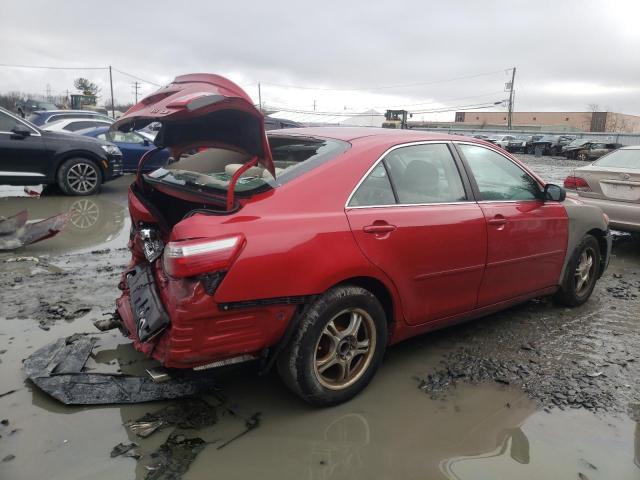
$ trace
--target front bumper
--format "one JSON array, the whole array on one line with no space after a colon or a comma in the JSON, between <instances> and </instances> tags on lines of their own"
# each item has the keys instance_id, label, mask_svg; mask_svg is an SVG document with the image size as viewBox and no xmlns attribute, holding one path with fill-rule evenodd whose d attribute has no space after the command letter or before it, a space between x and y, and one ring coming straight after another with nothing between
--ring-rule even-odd
<instances>
[{"instance_id":1,"label":"front bumper","mask_svg":"<svg viewBox=\"0 0 640 480\"><path fill-rule=\"evenodd\" d=\"M105 173L105 181L116 179L124 174L124 168L123 159L122 155L115 155L107 154L107 165Z\"/></svg>"}]
</instances>

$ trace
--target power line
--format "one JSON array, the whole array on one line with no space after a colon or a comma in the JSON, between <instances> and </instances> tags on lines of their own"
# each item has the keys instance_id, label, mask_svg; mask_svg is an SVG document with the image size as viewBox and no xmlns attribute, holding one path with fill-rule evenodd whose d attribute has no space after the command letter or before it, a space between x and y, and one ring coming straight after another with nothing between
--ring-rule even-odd
<instances>
[{"instance_id":1,"label":"power line","mask_svg":"<svg viewBox=\"0 0 640 480\"><path fill-rule=\"evenodd\" d=\"M498 91L482 94L462 97L458 97L442 99L438 101L424 102L413 103L407 104L396 104L390 106L394 107L407 107L425 105L429 105L436 104L448 101L465 100L475 98L479 98L498 95L503 93L503 91ZM385 105L384 108L388 108L388 105Z\"/></svg>"},{"instance_id":2,"label":"power line","mask_svg":"<svg viewBox=\"0 0 640 480\"><path fill-rule=\"evenodd\" d=\"M309 90L334 91L365 91L386 89L403 88L438 84L445 83L467 79L476 78L483 76L487 76L510 71L511 68L476 74L432 81L426 82L421 82L402 84L378 86L374 86L353 88L339 88L311 87L287 84L283 84L267 82L261 82L262 85L277 86L275 87Z\"/></svg>"},{"instance_id":3,"label":"power line","mask_svg":"<svg viewBox=\"0 0 640 480\"><path fill-rule=\"evenodd\" d=\"M476 104L445 106L435 109L408 111L412 114L435 113L441 113L446 112L489 108L494 107L504 102L504 100L493 102L488 102ZM361 116L365 116L382 115L382 113L361 113L339 112L323 112L308 110L294 109L275 105L271 105L272 107L277 109L282 112L314 115L331 116L346 116L350 117Z\"/></svg>"},{"instance_id":4,"label":"power line","mask_svg":"<svg viewBox=\"0 0 640 480\"><path fill-rule=\"evenodd\" d=\"M129 73L118 69L114 67L113 66L113 70L119 73L140 81L144 83L150 84L159 87L163 86L162 85L145 79Z\"/></svg>"}]
</instances>

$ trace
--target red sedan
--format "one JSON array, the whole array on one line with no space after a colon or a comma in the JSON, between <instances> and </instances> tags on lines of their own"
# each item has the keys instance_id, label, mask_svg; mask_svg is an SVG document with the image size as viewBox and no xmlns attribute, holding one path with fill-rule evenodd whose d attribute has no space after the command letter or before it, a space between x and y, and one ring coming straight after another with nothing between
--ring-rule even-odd
<instances>
[{"instance_id":1,"label":"red sedan","mask_svg":"<svg viewBox=\"0 0 640 480\"><path fill-rule=\"evenodd\" d=\"M217 75L184 75L133 107L113 127L124 131L157 121L163 124L155 140L159 148L170 148L177 161L150 173L139 174L129 193L132 260L119 285L123 292L117 303L124 329L138 349L167 367L200 370L257 359L264 370L276 365L287 386L313 405L329 405L350 399L368 384L381 362L386 346L415 335L491 313L531 298L553 294L558 301L569 306L585 303L608 262L611 246L607 219L599 209L566 199L563 188L545 183L508 153L480 140L415 131L355 128L304 128L264 133L263 117L240 87Z\"/></svg>"}]
</instances>

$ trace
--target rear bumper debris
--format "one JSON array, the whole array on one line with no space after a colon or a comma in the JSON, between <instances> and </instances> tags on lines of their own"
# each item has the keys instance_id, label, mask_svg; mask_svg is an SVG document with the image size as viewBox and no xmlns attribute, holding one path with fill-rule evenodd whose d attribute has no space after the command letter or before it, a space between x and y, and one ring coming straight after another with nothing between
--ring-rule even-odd
<instances>
[{"instance_id":1,"label":"rear bumper debris","mask_svg":"<svg viewBox=\"0 0 640 480\"><path fill-rule=\"evenodd\" d=\"M84 367L94 347L99 341L98 337L82 334L78 334L65 338L59 339L40 348L24 361L23 368L28 378L43 391L57 400L68 405L90 405L128 403L136 403L185 397L207 392L214 388L214 382L210 375L188 371L181 371L171 375L170 379L162 383L155 383L150 376L136 376L121 374L86 372Z\"/></svg>"}]
</instances>

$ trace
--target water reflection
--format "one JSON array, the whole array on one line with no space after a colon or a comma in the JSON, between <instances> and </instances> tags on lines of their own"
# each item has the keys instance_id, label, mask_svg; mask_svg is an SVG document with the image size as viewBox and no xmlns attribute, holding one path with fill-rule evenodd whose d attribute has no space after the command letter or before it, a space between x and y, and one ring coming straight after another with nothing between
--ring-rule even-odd
<instances>
[{"instance_id":1,"label":"water reflection","mask_svg":"<svg viewBox=\"0 0 640 480\"><path fill-rule=\"evenodd\" d=\"M42 253L61 254L93 249L107 246L122 247L126 246L126 237L128 233L129 218L126 212L126 206L111 201L101 196L81 197L53 196L43 196L39 198L31 197L20 197L0 198L0 216L10 216L27 209L29 222L42 220L67 211L72 213L70 221L65 230L53 238L25 247L16 251L37 254Z\"/></svg>"}]
</instances>

